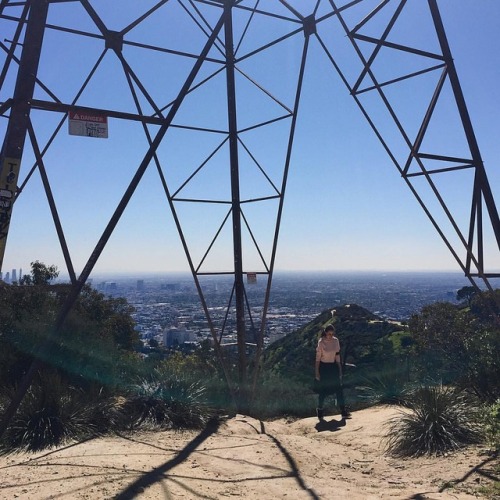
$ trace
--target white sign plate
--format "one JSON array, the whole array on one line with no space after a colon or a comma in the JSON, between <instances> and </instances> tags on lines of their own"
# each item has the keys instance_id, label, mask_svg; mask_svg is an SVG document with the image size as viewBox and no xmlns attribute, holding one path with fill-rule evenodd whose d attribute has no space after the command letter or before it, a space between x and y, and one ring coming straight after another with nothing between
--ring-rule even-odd
<instances>
[{"instance_id":1,"label":"white sign plate","mask_svg":"<svg viewBox=\"0 0 500 500\"><path fill-rule=\"evenodd\" d=\"M72 135L101 138L108 138L108 120L106 115L83 111L70 111L68 117L69 134Z\"/></svg>"}]
</instances>

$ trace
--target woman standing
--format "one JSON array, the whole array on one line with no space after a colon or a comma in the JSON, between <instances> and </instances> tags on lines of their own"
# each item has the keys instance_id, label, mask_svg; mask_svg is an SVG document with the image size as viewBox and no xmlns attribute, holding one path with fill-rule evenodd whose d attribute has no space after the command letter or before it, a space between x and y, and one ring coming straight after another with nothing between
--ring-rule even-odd
<instances>
[{"instance_id":1,"label":"woman standing","mask_svg":"<svg viewBox=\"0 0 500 500\"><path fill-rule=\"evenodd\" d=\"M324 419L324 411L323 406L325 399L328 395L336 394L337 404L341 411L341 416L344 418L351 416L345 406L342 383L342 368L340 354L340 346L339 339L334 336L335 332L334 326L330 324L322 331L316 351L315 372L315 377L319 384L317 416L320 421Z\"/></svg>"}]
</instances>

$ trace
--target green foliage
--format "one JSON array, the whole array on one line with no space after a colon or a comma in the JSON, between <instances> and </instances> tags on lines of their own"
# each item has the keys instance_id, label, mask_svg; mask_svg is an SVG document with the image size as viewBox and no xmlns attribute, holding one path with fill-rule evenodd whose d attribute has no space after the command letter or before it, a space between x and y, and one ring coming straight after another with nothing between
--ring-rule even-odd
<instances>
[{"instance_id":1,"label":"green foliage","mask_svg":"<svg viewBox=\"0 0 500 500\"><path fill-rule=\"evenodd\" d=\"M214 413L205 402L205 387L200 382L189 382L175 375L169 374L162 370L156 370L151 376L130 387L128 393L119 394L107 391L105 388L84 390L71 386L57 373L42 372L31 386L0 442L0 452L6 453L23 451L34 452L61 445L74 440L82 440L121 431L158 428L178 429L183 428L203 428ZM0 407L6 408L14 393L14 389L6 390L0 396Z\"/></svg>"},{"instance_id":2,"label":"green foliage","mask_svg":"<svg viewBox=\"0 0 500 500\"><path fill-rule=\"evenodd\" d=\"M486 438L488 442L496 452L500 451L500 399L494 403L485 407L483 415L483 420Z\"/></svg>"},{"instance_id":3,"label":"green foliage","mask_svg":"<svg viewBox=\"0 0 500 500\"><path fill-rule=\"evenodd\" d=\"M175 428L203 428L213 415L213 411L208 406L206 400L206 387L200 382L192 382L179 375L160 368L153 371L150 376L141 380L131 388L131 394L124 405L124 412L128 415L130 428L142 427L168 429Z\"/></svg>"},{"instance_id":4,"label":"green foliage","mask_svg":"<svg viewBox=\"0 0 500 500\"><path fill-rule=\"evenodd\" d=\"M138 362L131 353L141 343L131 315L132 307L123 299L108 298L89 287L84 287L77 301L59 331L55 331L56 318L71 289L70 285L48 285L49 281L58 275L54 266L47 267L38 262L32 264L32 276L22 280L22 286L0 286L0 380L3 384L12 386L19 382L36 357L65 376L71 384L85 388L93 384L119 385L123 383Z\"/></svg>"},{"instance_id":5,"label":"green foliage","mask_svg":"<svg viewBox=\"0 0 500 500\"><path fill-rule=\"evenodd\" d=\"M304 418L310 416L317 404L315 395L311 393L310 387L292 380L288 380L277 376L273 376L263 381L257 389L251 408L251 413L255 418L264 419L281 417L285 415Z\"/></svg>"},{"instance_id":6,"label":"green foliage","mask_svg":"<svg viewBox=\"0 0 500 500\"><path fill-rule=\"evenodd\" d=\"M59 275L57 267L53 265L48 266L38 261L31 262L31 271L29 275L20 276L19 285L45 286L49 285L51 281L55 280Z\"/></svg>"},{"instance_id":7,"label":"green foliage","mask_svg":"<svg viewBox=\"0 0 500 500\"><path fill-rule=\"evenodd\" d=\"M411 386L408 379L408 372L406 368L399 365L388 367L383 371L368 375L364 380L364 384L357 387L357 389L361 399L367 402L371 405L386 404L393 404L404 405L411 390Z\"/></svg>"},{"instance_id":8,"label":"green foliage","mask_svg":"<svg viewBox=\"0 0 500 500\"><path fill-rule=\"evenodd\" d=\"M478 291L475 286L465 286L463 287L457 291L456 298L459 301L466 300L469 306L471 305L471 301Z\"/></svg>"},{"instance_id":9,"label":"green foliage","mask_svg":"<svg viewBox=\"0 0 500 500\"><path fill-rule=\"evenodd\" d=\"M500 397L500 329L486 326L477 328L473 335L466 339L465 344L465 348L468 356L467 363L464 367L463 377L460 380L463 386L473 389L483 400L491 402Z\"/></svg>"},{"instance_id":10,"label":"green foliage","mask_svg":"<svg viewBox=\"0 0 500 500\"><path fill-rule=\"evenodd\" d=\"M490 485L482 486L478 489L478 493L486 498L497 500L500 496L500 481L496 480ZM500 474L500 465L497 464L494 470L497 478Z\"/></svg>"},{"instance_id":11,"label":"green foliage","mask_svg":"<svg viewBox=\"0 0 500 500\"><path fill-rule=\"evenodd\" d=\"M424 376L431 374L442 378L445 384L456 379L467 360L467 355L464 348L464 340L470 333L470 324L464 314L453 305L449 303L436 303L424 307L420 313L411 317L409 323L409 329L415 341L415 351L419 362L424 372Z\"/></svg>"},{"instance_id":12,"label":"green foliage","mask_svg":"<svg viewBox=\"0 0 500 500\"><path fill-rule=\"evenodd\" d=\"M315 352L321 330L330 323L334 322L341 346L341 355L343 362L351 363L356 365L355 374L346 369L346 384L352 385L356 383L353 377L362 375L365 366L371 369L372 365L380 363L382 359L393 356L392 344L386 338L394 332L401 330L401 327L382 320L365 309L353 304L336 307L333 318L330 310L325 311L312 321L299 330L291 333L274 343L266 349L264 357L264 370L285 379L308 385L314 373Z\"/></svg>"},{"instance_id":13,"label":"green foliage","mask_svg":"<svg viewBox=\"0 0 500 500\"><path fill-rule=\"evenodd\" d=\"M479 422L479 411L476 405L466 393L455 389L441 386L426 386L416 389L408 398L405 405L408 409L401 410L399 415L388 422L388 431L386 437L387 451L392 455L398 457L414 457L424 455L440 455L461 448L462 446L480 442L482 438Z\"/></svg>"},{"instance_id":14,"label":"green foliage","mask_svg":"<svg viewBox=\"0 0 500 500\"><path fill-rule=\"evenodd\" d=\"M184 354L179 351L171 352L165 361L160 364L164 369L181 377L190 377L193 379L208 379L220 375L221 369L214 350L209 341L203 341L199 349L191 354Z\"/></svg>"},{"instance_id":15,"label":"green foliage","mask_svg":"<svg viewBox=\"0 0 500 500\"><path fill-rule=\"evenodd\" d=\"M391 343L393 353L398 356L405 356L409 351L414 342L412 337L408 331L404 330L399 330L387 336L387 340Z\"/></svg>"},{"instance_id":16,"label":"green foliage","mask_svg":"<svg viewBox=\"0 0 500 500\"><path fill-rule=\"evenodd\" d=\"M495 289L497 290L483 292L476 294L471 301L471 312L480 322L489 324L493 323L498 325L498 319L500 315L500 289Z\"/></svg>"},{"instance_id":17,"label":"green foliage","mask_svg":"<svg viewBox=\"0 0 500 500\"><path fill-rule=\"evenodd\" d=\"M83 396L80 390L69 386L56 374L46 374L33 383L24 398L16 414L12 420L0 443L0 448L3 452L18 451L24 451L33 452L63 444L72 439L80 439L92 433L92 426L90 416L89 407L82 403Z\"/></svg>"},{"instance_id":18,"label":"green foliage","mask_svg":"<svg viewBox=\"0 0 500 500\"><path fill-rule=\"evenodd\" d=\"M427 378L431 375L435 379L440 379L445 383L452 383L463 388L470 388L480 397L487 401L493 401L500 396L500 328L496 315L496 295L478 293L474 298L470 310L460 309L448 303L437 303L424 307L420 314L412 316L409 322L409 328L414 341L414 360L420 371L420 379Z\"/></svg>"}]
</instances>

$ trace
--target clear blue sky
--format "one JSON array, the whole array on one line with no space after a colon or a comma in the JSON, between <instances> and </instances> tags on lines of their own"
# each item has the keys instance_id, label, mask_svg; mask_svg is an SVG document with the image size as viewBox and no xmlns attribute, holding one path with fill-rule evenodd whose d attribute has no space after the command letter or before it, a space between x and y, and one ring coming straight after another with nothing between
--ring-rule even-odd
<instances>
[{"instance_id":1,"label":"clear blue sky","mask_svg":"<svg viewBox=\"0 0 500 500\"><path fill-rule=\"evenodd\" d=\"M458 270L458 265L428 220L314 39L312 39L284 208L276 264L277 270ZM69 136L65 126L44 159L77 274L81 271L147 148L140 126L110 119L108 140ZM500 2L496 0L439 0L440 9L489 179L496 199L500 200L499 136L500 78ZM150 166L94 271L99 272L137 272L189 270L156 170ZM64 275L65 267L39 177L35 174L14 208L3 271L21 267L26 270L33 259L57 265ZM73 35L47 33L39 76L64 102L69 102L102 49L102 42L86 39L75 44ZM293 104L294 81L303 39L301 35L289 43L242 67L290 108ZM172 131L159 152L171 190L220 141L222 136ZM171 57L157 58L136 49L123 52L158 103L169 103L191 63ZM169 45L187 51L198 51L203 37L181 9L171 4L169 14L131 32L127 39L155 43L166 38ZM94 81L78 102L83 105L133 111L133 105L116 58L108 53ZM175 123L193 123L222 130L226 126L222 78L182 108ZM200 257L216 227L225 209L214 205L180 211L195 259ZM278 178L286 145L284 128L280 125L246 138L257 158ZM241 78L237 82L241 126L276 115L277 106ZM191 189L193 194L209 198L228 188L227 150L223 149ZM152 2L91 2L111 29L119 30ZM51 5L50 22L96 32L91 22L76 2ZM394 41L411 40L425 48L431 25L415 11L394 33ZM470 179L447 181L446 196L466 227L468 220ZM408 117L424 113L422 97L428 89L424 86L394 96ZM242 159L242 197L270 190L246 159ZM268 251L272 237L270 210L264 205L251 214L264 251ZM207 264L214 270L231 269L231 242L229 233L221 235L220 247L215 248ZM43 146L60 116L48 113L32 113ZM343 50L344 35L330 40L347 75L354 75L358 63ZM242 52L254 42L289 29L290 25L263 22ZM459 146L451 127L445 124L432 136L451 150ZM487 247L490 270L500 269L498 248ZM28 146L22 163L22 179L34 162ZM388 78L397 73L396 61L383 70ZM245 270L252 270L254 255L245 253ZM7 120L0 120L0 135L3 139ZM409 4L424 5L424 0L409 0ZM9 38L13 27L5 25ZM3 90L0 101L9 97ZM36 97L47 98L40 90Z\"/></svg>"}]
</instances>

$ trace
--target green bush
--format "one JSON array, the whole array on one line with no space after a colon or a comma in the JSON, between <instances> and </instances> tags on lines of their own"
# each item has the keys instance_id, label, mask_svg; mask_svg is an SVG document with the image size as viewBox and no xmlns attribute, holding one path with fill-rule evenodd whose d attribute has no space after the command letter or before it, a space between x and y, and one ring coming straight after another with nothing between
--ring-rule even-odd
<instances>
[{"instance_id":1,"label":"green bush","mask_svg":"<svg viewBox=\"0 0 500 500\"><path fill-rule=\"evenodd\" d=\"M410 388L407 373L400 370L389 369L365 378L362 385L357 386L358 397L371 405L384 404L405 404L409 394Z\"/></svg>"},{"instance_id":2,"label":"green bush","mask_svg":"<svg viewBox=\"0 0 500 500\"><path fill-rule=\"evenodd\" d=\"M277 376L273 376L261 382L257 389L251 407L252 416L262 419L280 417L285 415L299 417L307 417L311 415L317 405L316 398L309 387L296 381L282 378Z\"/></svg>"},{"instance_id":3,"label":"green bush","mask_svg":"<svg viewBox=\"0 0 500 500\"><path fill-rule=\"evenodd\" d=\"M126 395L102 389L92 388L85 390L71 386L57 373L42 373L28 390L4 434L0 443L0 453L25 452L34 452L62 445L73 440L79 441L120 431L157 428L168 429L193 428L204 428L214 413L205 402L205 387L200 382L189 382L176 375L168 374L161 370L155 370L151 376L132 387ZM0 397L0 408L4 411L15 393L15 388L4 389Z\"/></svg>"},{"instance_id":4,"label":"green bush","mask_svg":"<svg viewBox=\"0 0 500 500\"><path fill-rule=\"evenodd\" d=\"M200 382L191 382L179 375L166 372L162 370L154 370L151 376L143 379L137 384L131 388L131 392L123 406L123 411L127 418L130 428L146 427L167 429L174 428L203 428L214 414L207 404L206 399L206 387Z\"/></svg>"},{"instance_id":5,"label":"green bush","mask_svg":"<svg viewBox=\"0 0 500 500\"><path fill-rule=\"evenodd\" d=\"M412 457L424 455L438 455L458 449L465 445L481 442L482 436L479 420L479 411L475 402L465 393L452 388L440 386L431 387L426 386L417 389L410 395L406 402L407 409L402 409L399 415L388 421L388 432L386 436L387 451L392 455L398 457Z\"/></svg>"},{"instance_id":6,"label":"green bush","mask_svg":"<svg viewBox=\"0 0 500 500\"><path fill-rule=\"evenodd\" d=\"M486 406L485 410L483 414L483 419L486 439L488 443L492 446L494 450L498 452L500 449L500 399L493 404Z\"/></svg>"},{"instance_id":7,"label":"green bush","mask_svg":"<svg viewBox=\"0 0 500 500\"><path fill-rule=\"evenodd\" d=\"M2 437L0 448L2 452L23 451L33 452L57 446L74 439L81 439L90 435L95 431L92 424L90 407L82 403L83 397L81 391L63 383L58 375L52 374L46 374L30 386L8 428Z\"/></svg>"}]
</instances>

